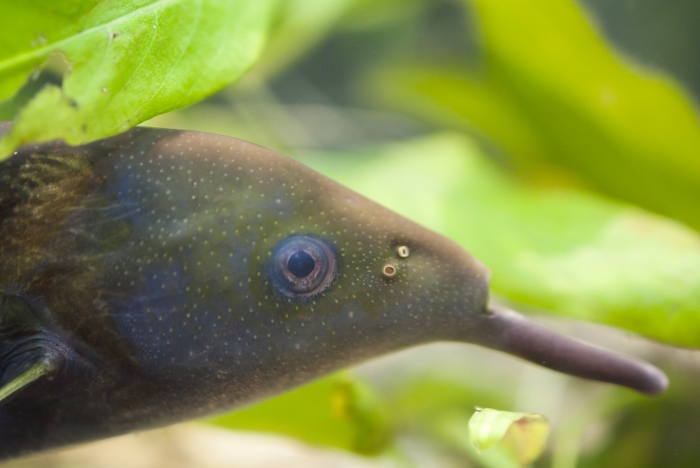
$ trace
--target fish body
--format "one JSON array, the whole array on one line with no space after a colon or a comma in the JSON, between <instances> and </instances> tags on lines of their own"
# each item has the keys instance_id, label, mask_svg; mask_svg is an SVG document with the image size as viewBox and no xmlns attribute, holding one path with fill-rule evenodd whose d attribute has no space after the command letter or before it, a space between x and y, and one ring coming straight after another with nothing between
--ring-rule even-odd
<instances>
[{"instance_id":1,"label":"fish body","mask_svg":"<svg viewBox=\"0 0 700 468\"><path fill-rule=\"evenodd\" d=\"M0 459L40 450L168 424L246 405L352 363L412 345L439 340L468 341L503 350L537 362L550 355L549 367L587 377L624 384L652 394L663 389L663 374L651 366L565 340L512 314L488 305L489 270L458 245L386 209L290 159L247 142L205 133L140 128L78 148L56 142L23 147L0 168L0 388L20 387L0 401Z\"/></svg>"}]
</instances>

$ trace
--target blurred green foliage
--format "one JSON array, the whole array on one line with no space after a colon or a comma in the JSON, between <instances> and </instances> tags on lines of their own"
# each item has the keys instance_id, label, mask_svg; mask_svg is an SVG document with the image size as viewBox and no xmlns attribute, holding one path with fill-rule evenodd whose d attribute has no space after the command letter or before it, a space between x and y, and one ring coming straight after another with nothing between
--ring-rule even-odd
<instances>
[{"instance_id":1,"label":"blurred green foliage","mask_svg":"<svg viewBox=\"0 0 700 468\"><path fill-rule=\"evenodd\" d=\"M627 200L684 222L696 228L700 227L700 214L693 201L700 199L700 131L697 112L688 95L668 76L632 63L610 48L576 4L570 0L529 1L511 0L501 1L473 0L484 49L484 61L475 69L465 69L455 64L390 67L380 72L369 81L374 97L396 108L455 127L472 128L482 132L504 148L525 177L540 181L547 176L546 165L552 165L570 171L571 176L609 195Z\"/></svg>"},{"instance_id":2,"label":"blurred green foliage","mask_svg":"<svg viewBox=\"0 0 700 468\"><path fill-rule=\"evenodd\" d=\"M666 396L660 400L638 400L634 404L621 409L612 419L615 421L600 450L588 457L582 459L578 466L582 468L603 468L626 467L644 468L667 467L695 468L700 458L700 447L697 443L697 436L700 432L700 402L697 397L697 388L698 376L696 372L689 378L688 374L675 376L674 385Z\"/></svg>"},{"instance_id":3,"label":"blurred green foliage","mask_svg":"<svg viewBox=\"0 0 700 468\"><path fill-rule=\"evenodd\" d=\"M700 347L700 212L694 207L700 196L700 124L695 103L673 77L618 52L583 6L570 0L378 0L281 0L265 2L202 2L202 23L192 23L191 1L123 3L152 6L113 17L91 8L104 2L60 1L53 10L32 2L0 4L0 17L13 28L0 28L0 100L9 98L48 56L53 74L34 74L4 111L41 127L20 129L25 138L48 138L72 131L76 141L115 132L158 113L189 104L238 77L256 57L269 20L269 41L254 69L240 83L187 110L162 116L152 124L225 133L278 149L383 204L461 243L491 268L493 289L503 298L538 311L610 325L678 345ZM514 462L496 452L478 454L468 439L469 419L476 405L515 411L539 411L553 421L550 449L534 466L554 468L696 466L698 365L678 352L665 355L673 390L654 401L623 391L515 366L464 347L443 353L428 366L446 365L440 372L426 372L411 357L403 378L358 373L335 375L212 422L222 427L278 432L313 443L389 457L406 466L428 466L409 455L417 446L435 460L447 457L459 466L511 467ZM159 24L159 49L143 54L141 64L164 65L152 73L125 58L148 38L149 12L166 5L199 39L188 44L177 22ZM693 34L692 2L680 2L665 24ZM127 49L105 49L105 31L118 22L132 35ZM106 78L118 85L128 77L132 92L115 96L99 87ZM171 91L141 108L142 95L163 82ZM675 46L676 63L698 64L693 51ZM81 103L80 112L60 103L56 114L51 99L64 99L64 94ZM653 0L644 0L647 26L658 22ZM94 50L103 50L118 61L106 67ZM474 356L472 366L450 362L461 354ZM79 35L76 17L92 27ZM610 1L596 11L617 8ZM85 134L77 122L90 123ZM664 354L656 347L647 357Z\"/></svg>"},{"instance_id":4,"label":"blurred green foliage","mask_svg":"<svg viewBox=\"0 0 700 468\"><path fill-rule=\"evenodd\" d=\"M289 392L279 397L247 409L212 419L210 422L215 425L232 429L269 431L293 436L310 443L333 446L369 455L380 453L389 443L391 426L387 419L386 409L378 399L377 395L362 381L348 373L341 372L319 380L306 386Z\"/></svg>"}]
</instances>

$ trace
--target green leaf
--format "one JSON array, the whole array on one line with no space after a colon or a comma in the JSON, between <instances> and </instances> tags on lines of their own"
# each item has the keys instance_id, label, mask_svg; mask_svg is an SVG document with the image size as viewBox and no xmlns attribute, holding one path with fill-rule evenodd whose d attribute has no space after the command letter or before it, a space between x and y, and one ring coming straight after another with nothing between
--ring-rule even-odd
<instances>
[{"instance_id":1,"label":"green leaf","mask_svg":"<svg viewBox=\"0 0 700 468\"><path fill-rule=\"evenodd\" d=\"M526 465L536 460L541 454L545 447L550 425L543 416L536 414L517 413L478 408L469 421L469 436L472 442L479 452L486 451L499 444L504 450L512 455L520 465Z\"/></svg>"},{"instance_id":2,"label":"green leaf","mask_svg":"<svg viewBox=\"0 0 700 468\"><path fill-rule=\"evenodd\" d=\"M347 373L338 373L321 379L272 399L246 409L210 420L211 424L232 429L262 431L288 435L313 444L333 446L366 454L375 454L384 449L390 440L390 425L386 416L386 412L371 389L357 378Z\"/></svg>"},{"instance_id":3,"label":"green leaf","mask_svg":"<svg viewBox=\"0 0 700 468\"><path fill-rule=\"evenodd\" d=\"M0 34L0 101L10 98L20 87L28 75L53 57L65 59L67 69L61 86L45 86L20 112L11 132L0 143L0 156L7 156L16 146L29 142L61 138L72 144L79 144L123 131L158 114L196 102L238 78L253 62L261 49L273 0L133 0L120 2L66 0L53 2L49 9L45 2L1 2L0 12L4 25Z\"/></svg>"},{"instance_id":4,"label":"green leaf","mask_svg":"<svg viewBox=\"0 0 700 468\"><path fill-rule=\"evenodd\" d=\"M633 206L613 202L579 190L535 189L512 182L483 157L474 142L460 135L445 134L370 151L327 155L310 153L300 158L302 162L374 200L458 242L492 269L492 289L512 300L562 315L624 328L659 340L686 346L700 346L700 243L700 235L676 222L647 213Z\"/></svg>"},{"instance_id":5,"label":"green leaf","mask_svg":"<svg viewBox=\"0 0 700 468\"><path fill-rule=\"evenodd\" d=\"M542 166L552 165L566 169L572 176L607 194L632 202L700 228L700 211L695 206L700 194L700 119L688 94L672 79L658 72L642 68L616 53L594 28L574 0L472 0L485 53L483 67L473 70L453 65L436 68L421 66L386 69L369 81L374 98L427 119L460 128L476 129L506 149L523 175L531 179L542 179Z\"/></svg>"}]
</instances>

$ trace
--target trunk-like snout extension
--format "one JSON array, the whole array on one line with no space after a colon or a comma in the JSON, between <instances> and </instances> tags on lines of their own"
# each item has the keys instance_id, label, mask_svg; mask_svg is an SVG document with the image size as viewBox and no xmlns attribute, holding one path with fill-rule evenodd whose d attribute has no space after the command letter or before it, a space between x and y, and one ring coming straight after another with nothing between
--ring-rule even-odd
<instances>
[{"instance_id":1,"label":"trunk-like snout extension","mask_svg":"<svg viewBox=\"0 0 700 468\"><path fill-rule=\"evenodd\" d=\"M594 347L559 334L547 328L530 321L521 315L501 305L490 302L488 311L479 327L479 335L469 340L482 346L508 353L545 367L575 376L625 386L648 395L658 395L668 388L668 378L661 370L646 362Z\"/></svg>"}]
</instances>

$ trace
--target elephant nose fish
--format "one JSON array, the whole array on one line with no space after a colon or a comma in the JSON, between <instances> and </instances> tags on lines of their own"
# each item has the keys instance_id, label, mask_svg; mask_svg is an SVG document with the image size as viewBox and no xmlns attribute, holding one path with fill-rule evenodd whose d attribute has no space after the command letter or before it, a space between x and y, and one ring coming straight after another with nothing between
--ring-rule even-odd
<instances>
[{"instance_id":1,"label":"elephant nose fish","mask_svg":"<svg viewBox=\"0 0 700 468\"><path fill-rule=\"evenodd\" d=\"M352 363L409 346L439 340L455 340L493 348L572 375L626 386L647 394L658 394L668 386L665 374L649 364L577 342L531 322L516 313L488 301L489 270L455 243L407 220L290 159L245 141L204 133L138 128L117 136L75 148L56 142L23 147L0 165L0 428L0 459L180 421L246 405Z\"/></svg>"}]
</instances>

